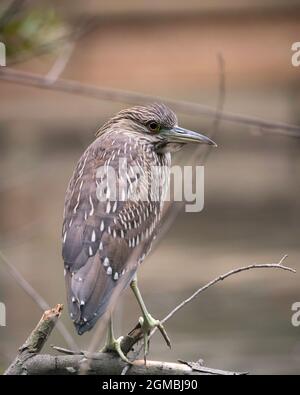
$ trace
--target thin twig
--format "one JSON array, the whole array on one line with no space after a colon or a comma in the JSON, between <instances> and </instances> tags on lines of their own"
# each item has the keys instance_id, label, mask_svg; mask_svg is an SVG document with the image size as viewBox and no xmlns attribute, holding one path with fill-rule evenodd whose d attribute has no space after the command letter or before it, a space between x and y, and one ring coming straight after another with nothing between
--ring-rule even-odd
<instances>
[{"instance_id":1,"label":"thin twig","mask_svg":"<svg viewBox=\"0 0 300 395\"><path fill-rule=\"evenodd\" d=\"M225 105L226 97L226 77L225 60L222 53L218 53L217 57L219 72L219 80L218 99L216 109L216 115L213 124L212 131L209 136L213 141L219 131L221 123ZM205 151L201 151L198 147L198 153L204 152L201 158L201 163L205 164L207 160L209 155L212 151L212 146L208 145ZM195 160L196 162L199 158L197 157L200 155L196 155Z\"/></svg>"},{"instance_id":2,"label":"thin twig","mask_svg":"<svg viewBox=\"0 0 300 395\"><path fill-rule=\"evenodd\" d=\"M215 117L213 124L212 131L208 136L213 140L219 130L220 125L224 109L226 96L226 83L225 62L222 54L218 54L217 58L218 62L219 72L219 76L218 99L216 108ZM164 207L163 215L159 225L160 227L159 232L153 246L152 251L153 252L155 247L157 246L171 227L177 217L183 209L185 204L184 200L180 202L176 202L173 200L168 201L170 202L165 202ZM212 149L211 145L203 147L202 146L196 147L193 154L185 165L191 165L193 166L200 162L203 166L206 162Z\"/></svg>"},{"instance_id":3,"label":"thin twig","mask_svg":"<svg viewBox=\"0 0 300 395\"><path fill-rule=\"evenodd\" d=\"M69 42L61 49L61 53L58 57L54 63L52 67L45 77L48 81L49 84L53 84L61 75L65 69L72 55L73 51L75 47L75 43L73 42Z\"/></svg>"},{"instance_id":4,"label":"thin twig","mask_svg":"<svg viewBox=\"0 0 300 395\"><path fill-rule=\"evenodd\" d=\"M224 372L219 370L220 369L214 369L203 366L201 362L201 365L198 360L198 362L194 362L186 361L179 359L178 362L179 362L186 365L190 367L195 371L212 374L219 375L221 374L224 375ZM228 372L228 375L247 375L250 373L248 372Z\"/></svg>"},{"instance_id":5,"label":"thin twig","mask_svg":"<svg viewBox=\"0 0 300 395\"><path fill-rule=\"evenodd\" d=\"M172 310L168 315L163 318L161 322L164 323L176 314L180 310L186 305L195 299L198 295L217 283L224 280L229 277L235 274L253 269L261 269L270 268L279 269L291 272L296 274L296 270L292 268L283 265L283 262L287 259L288 255L284 255L278 263L266 264L254 264L234 269L218 277L211 281L207 284L196 291L188 298L183 301ZM154 334L155 330L151 333Z\"/></svg>"},{"instance_id":6,"label":"thin twig","mask_svg":"<svg viewBox=\"0 0 300 395\"><path fill-rule=\"evenodd\" d=\"M296 270L292 268L283 265L283 262L287 259L288 255L284 255L278 263L264 264L254 264L247 266L237 268L219 276L205 285L196 290L191 296L184 300L179 304L169 313L161 320L162 325L171 318L180 310L185 306L193 301L198 295L219 282L220 282L233 275L246 271L254 269L266 269L270 268L274 269L278 269L291 272L296 274ZM143 344L134 352L133 360L135 360L143 349ZM126 365L123 370L121 374L124 375L127 373L130 368L130 365ZM149 340L157 330L155 327L149 336ZM137 336L137 337L139 341L139 336Z\"/></svg>"},{"instance_id":7,"label":"thin twig","mask_svg":"<svg viewBox=\"0 0 300 395\"><path fill-rule=\"evenodd\" d=\"M72 350L57 346L53 345L51 345L52 348L60 353L67 355L84 355L84 352L80 350L76 351L77 350Z\"/></svg>"},{"instance_id":8,"label":"thin twig","mask_svg":"<svg viewBox=\"0 0 300 395\"><path fill-rule=\"evenodd\" d=\"M35 290L32 286L22 275L16 268L15 266L11 264L0 250L0 260L6 267L11 275L16 281L19 285L26 293L43 311L50 309L50 307L43 297ZM69 332L63 323L64 322L58 321L57 327L59 331L63 337L70 348L77 350L78 346Z\"/></svg>"},{"instance_id":9,"label":"thin twig","mask_svg":"<svg viewBox=\"0 0 300 395\"><path fill-rule=\"evenodd\" d=\"M146 104L155 101L163 102L171 107L178 112L197 116L201 115L214 118L216 114L215 108L195 103L170 99L128 91L97 87L93 85L85 84L70 80L64 79L59 79L50 85L45 77L38 74L16 70L3 66L0 70L0 77L3 81L50 90L54 90L72 94L80 95L102 100L106 100L118 102L123 102L133 104ZM291 137L300 137L300 127L296 125L267 121L254 117L227 112L223 112L222 117L224 121L258 127L265 131Z\"/></svg>"}]
</instances>

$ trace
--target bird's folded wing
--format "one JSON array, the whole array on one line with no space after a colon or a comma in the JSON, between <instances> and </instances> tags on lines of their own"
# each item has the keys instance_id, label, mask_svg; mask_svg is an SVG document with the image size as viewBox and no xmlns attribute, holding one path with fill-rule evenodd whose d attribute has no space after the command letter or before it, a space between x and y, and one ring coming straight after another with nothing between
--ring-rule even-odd
<instances>
[{"instance_id":1,"label":"bird's folded wing","mask_svg":"<svg viewBox=\"0 0 300 395\"><path fill-rule=\"evenodd\" d=\"M83 155L77 166L70 182L66 197L63 230L63 253L69 310L78 332L82 333L92 328L96 321L106 312L115 293L119 292L128 285L135 273L138 263L142 261L150 246L155 226L159 219L160 201L141 200L141 191L148 187L150 181L147 172L143 172L137 177L129 177L128 172L116 171L115 181L109 177L109 166L115 170L118 166L114 154L113 147L103 150L93 144ZM113 182L115 182L118 196L112 197ZM131 155L133 165L138 155ZM120 195L124 195L125 188L128 194L124 200ZM132 186L136 182L134 192Z\"/></svg>"}]
</instances>

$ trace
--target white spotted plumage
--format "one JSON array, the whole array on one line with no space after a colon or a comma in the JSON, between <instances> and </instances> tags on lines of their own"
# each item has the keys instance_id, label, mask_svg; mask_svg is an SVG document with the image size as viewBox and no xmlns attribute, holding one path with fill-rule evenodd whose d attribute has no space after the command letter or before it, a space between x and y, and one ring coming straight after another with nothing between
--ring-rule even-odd
<instances>
[{"instance_id":1,"label":"white spotted plumage","mask_svg":"<svg viewBox=\"0 0 300 395\"><path fill-rule=\"evenodd\" d=\"M81 333L92 328L97 319L101 317L106 310L110 298L106 292L112 292L117 283L128 284L138 266L148 253L163 206L163 196L168 183L168 175L163 167L170 165L170 154L158 154L154 151L153 136L137 132L133 133L126 114L122 112L102 127L97 138L85 152L80 160L70 184L66 199L63 239L64 243L63 252L66 271L66 281L71 303L69 308L77 330ZM158 111L161 117L165 115L168 122L175 122L174 116L159 106L131 109L128 113L132 116L149 116L149 112L154 114ZM113 190L108 177L110 166L116 171L118 186L117 194L113 197ZM151 197L148 190L153 180L152 166L158 166L159 170L155 176L159 180ZM138 250L133 267L128 266L127 259ZM101 166L103 173L96 172Z\"/></svg>"}]
</instances>

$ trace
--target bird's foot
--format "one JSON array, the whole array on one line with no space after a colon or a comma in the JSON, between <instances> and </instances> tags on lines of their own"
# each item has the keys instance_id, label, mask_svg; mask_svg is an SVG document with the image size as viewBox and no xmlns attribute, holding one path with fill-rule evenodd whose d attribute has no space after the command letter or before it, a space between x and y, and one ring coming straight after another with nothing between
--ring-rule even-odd
<instances>
[{"instance_id":1,"label":"bird's foot","mask_svg":"<svg viewBox=\"0 0 300 395\"><path fill-rule=\"evenodd\" d=\"M142 332L143 330L144 344L144 361L146 365L146 361L149 350L149 336L152 330L156 328L160 331L165 341L169 348L171 348L171 343L167 333L163 325L160 321L155 319L148 313L148 314L143 316L139 318L139 322L141 326Z\"/></svg>"},{"instance_id":2,"label":"bird's foot","mask_svg":"<svg viewBox=\"0 0 300 395\"><path fill-rule=\"evenodd\" d=\"M100 350L100 352L107 353L114 353L116 354L125 362L132 365L132 362L127 358L123 352L121 347L121 343L123 338L123 336L122 336L117 339L110 339L110 341L106 343L104 347Z\"/></svg>"}]
</instances>

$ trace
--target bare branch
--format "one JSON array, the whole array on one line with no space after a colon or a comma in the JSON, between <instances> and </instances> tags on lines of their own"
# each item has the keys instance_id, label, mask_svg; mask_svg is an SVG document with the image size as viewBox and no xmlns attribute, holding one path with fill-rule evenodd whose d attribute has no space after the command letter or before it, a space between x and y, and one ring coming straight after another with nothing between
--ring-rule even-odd
<instances>
[{"instance_id":1,"label":"bare branch","mask_svg":"<svg viewBox=\"0 0 300 395\"><path fill-rule=\"evenodd\" d=\"M283 265L283 263L289 255L284 255L278 263L266 264L255 264L234 269L216 278L204 286L200 288L196 291L188 298L183 301L178 305L166 316L165 316L161 322L164 323L176 314L180 310L186 305L195 299L198 295L217 283L224 280L229 277L236 274L246 271L254 269L264 269L269 268L278 269L291 272L296 274L296 270L292 268ZM156 331L154 329L153 333Z\"/></svg>"},{"instance_id":2,"label":"bare branch","mask_svg":"<svg viewBox=\"0 0 300 395\"><path fill-rule=\"evenodd\" d=\"M54 346L56 345L51 345L52 348L60 353L67 355L84 355L84 352L79 350L78 351L74 350L67 349L62 347Z\"/></svg>"},{"instance_id":3,"label":"bare branch","mask_svg":"<svg viewBox=\"0 0 300 395\"><path fill-rule=\"evenodd\" d=\"M221 371L217 369L213 369L209 368L203 366L202 361L200 362L202 363L197 362L192 362L180 360L177 361L181 363L189 366L195 371L212 374L219 375L221 374L224 375L224 371ZM250 372L244 372L236 373L228 372L228 375L246 375Z\"/></svg>"},{"instance_id":4,"label":"bare branch","mask_svg":"<svg viewBox=\"0 0 300 395\"><path fill-rule=\"evenodd\" d=\"M225 62L222 54L218 54L219 77L219 81L218 100L216 108L215 119L214 119L212 131L208 136L213 140L219 129L220 125L224 108L226 95L226 85ZM179 214L184 208L185 201L177 202L170 200L169 202L165 202L164 206L163 215L159 225L160 227L158 235L154 242L152 250L156 247L163 238L170 228ZM200 162L204 165L207 160L213 146L208 146L202 147L201 145L195 148L193 155L189 158L185 165L191 165L193 166Z\"/></svg>"},{"instance_id":5,"label":"bare branch","mask_svg":"<svg viewBox=\"0 0 300 395\"><path fill-rule=\"evenodd\" d=\"M32 86L43 89L53 90L90 97L101 100L106 100L120 102L124 102L132 104L144 104L156 101L161 101L170 106L176 111L183 113L197 116L201 115L214 118L216 113L214 108L196 103L169 99L127 91L97 87L93 85L85 84L70 80L63 79L59 79L50 85L45 77L37 74L28 72L15 70L7 67L5 68L0 68L0 79L9 82L28 86ZM300 128L299 126L282 123L267 121L254 117L227 112L223 112L222 117L223 121L252 126L260 128L266 132L278 134L291 137L300 137Z\"/></svg>"},{"instance_id":6,"label":"bare branch","mask_svg":"<svg viewBox=\"0 0 300 395\"><path fill-rule=\"evenodd\" d=\"M219 83L218 96L218 100L216 108L216 115L213 124L212 132L209 137L213 140L219 131L223 113L225 105L226 95L226 78L225 61L222 54L220 52L217 57L219 72ZM205 151L201 151L199 147L197 150L198 155L195 155L195 163L199 158L199 154L203 154L201 159L203 164L205 164L212 149L212 146L207 146Z\"/></svg>"},{"instance_id":7,"label":"bare branch","mask_svg":"<svg viewBox=\"0 0 300 395\"><path fill-rule=\"evenodd\" d=\"M48 81L49 84L53 84L61 75L65 69L72 55L73 51L75 47L75 43L73 42L68 42L61 50L60 56L58 56L58 57L50 70L45 77Z\"/></svg>"},{"instance_id":8,"label":"bare branch","mask_svg":"<svg viewBox=\"0 0 300 395\"><path fill-rule=\"evenodd\" d=\"M76 375L81 374L82 365L87 365L86 375L119 375L124 367L125 363L115 355L110 353L99 353L87 358L81 355L72 355L54 356L45 354L33 356L23 363L23 374L32 375ZM140 360L135 362L130 371L130 375L220 375L240 375L245 373L232 372L213 369L206 367L199 369L194 369L187 364L148 360L146 367L144 361ZM6 373L9 374L19 374L17 373Z\"/></svg>"},{"instance_id":9,"label":"bare branch","mask_svg":"<svg viewBox=\"0 0 300 395\"><path fill-rule=\"evenodd\" d=\"M73 353L68 350L57 348L60 352L70 354L61 356L38 355L56 324L62 310L62 305L58 305L53 309L49 310L44 313L41 319L24 344L20 347L19 352L16 358L6 371L4 375L40 375L44 374L53 375L76 375L81 373L83 365L86 365L85 374L95 374L99 375L112 374L119 375L126 364L114 353ZM136 361L131 370L131 374L138 375L147 375L145 374L158 375L234 375L239 373L217 370L206 367L199 367L197 363L188 362L176 363L156 361L148 361L147 366L144 365L144 361Z\"/></svg>"},{"instance_id":10,"label":"bare branch","mask_svg":"<svg viewBox=\"0 0 300 395\"><path fill-rule=\"evenodd\" d=\"M0 260L6 267L8 271L11 275L16 281L19 285L42 310L46 310L50 309L50 307L43 297L34 289L16 268L15 266L10 263L0 250ZM74 349L78 349L77 345L73 338L63 323L59 320L57 327L59 331L63 337L70 348Z\"/></svg>"},{"instance_id":11,"label":"bare branch","mask_svg":"<svg viewBox=\"0 0 300 395\"><path fill-rule=\"evenodd\" d=\"M128 365L115 355L110 353L102 353L80 352L69 350L59 347L52 347L60 352L67 355L60 356L38 355L55 325L57 320L61 313L62 305L57 305L55 309L45 312L42 318L25 343L20 349L18 355L15 360L7 370L5 374L79 374L83 371L87 374L126 374L130 368L132 374L181 374L186 375L197 374L232 375L246 373L228 372L209 368L201 365L195 362L182 362L182 364L178 364L156 361L148 361L146 367L143 361L135 361L133 366ZM218 277L199 289L173 309L161 322L164 323L172 317L187 304L194 300L198 295L217 283L235 274L254 269L273 268L295 273L294 269L283 265L287 255L285 255L278 263L266 264L255 264L234 269ZM141 328L137 325L122 341L122 350L127 353L132 349L133 345L139 341L142 335ZM142 347L135 353L136 357L142 348ZM154 334L156 330L153 330L150 336Z\"/></svg>"},{"instance_id":12,"label":"bare branch","mask_svg":"<svg viewBox=\"0 0 300 395\"><path fill-rule=\"evenodd\" d=\"M185 306L193 301L198 295L219 282L224 280L229 277L236 274L254 269L278 269L291 272L296 274L296 270L292 268L283 265L283 262L287 259L288 255L284 255L278 263L264 264L254 264L247 266L237 268L219 276L202 287L198 289L189 297L176 306L173 310L164 317L161 321L162 324L169 320L171 318L180 310ZM143 336L141 328L138 323L133 330L129 334L123 338L122 345L122 350L127 353L131 350L136 343L141 340ZM136 359L142 350L144 345L141 345L134 353L134 359ZM125 375L130 368L130 365L127 365L123 370L122 374ZM157 327L150 333L149 340L157 330Z\"/></svg>"},{"instance_id":13,"label":"bare branch","mask_svg":"<svg viewBox=\"0 0 300 395\"><path fill-rule=\"evenodd\" d=\"M14 361L5 372L6 375L18 375L27 374L26 368L23 364L30 358L41 351L44 345L52 331L57 321L61 314L63 307L62 305L58 304L55 308L45 311L42 317L36 327L31 333L24 344L19 348L19 353Z\"/></svg>"}]
</instances>

